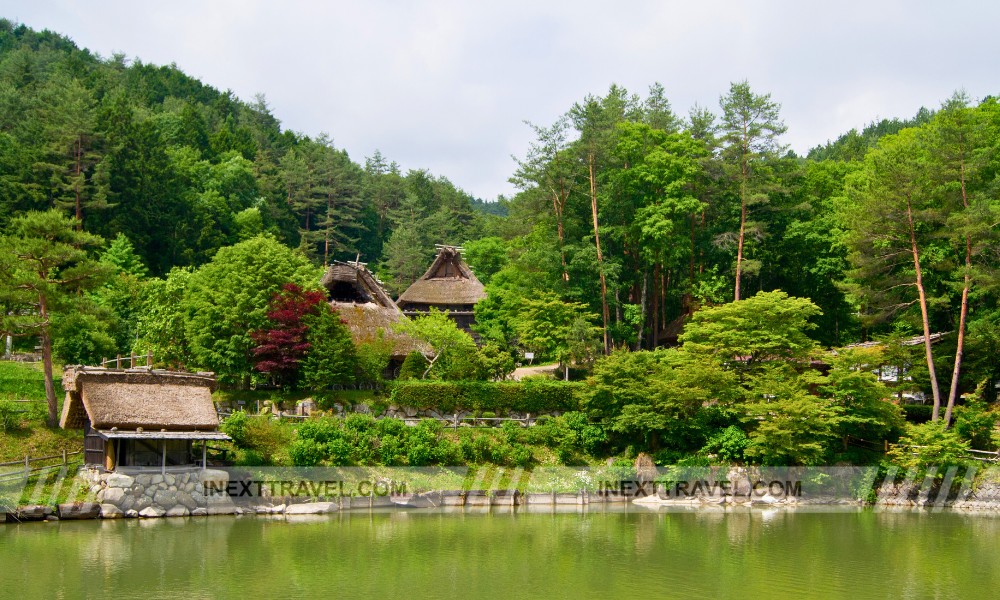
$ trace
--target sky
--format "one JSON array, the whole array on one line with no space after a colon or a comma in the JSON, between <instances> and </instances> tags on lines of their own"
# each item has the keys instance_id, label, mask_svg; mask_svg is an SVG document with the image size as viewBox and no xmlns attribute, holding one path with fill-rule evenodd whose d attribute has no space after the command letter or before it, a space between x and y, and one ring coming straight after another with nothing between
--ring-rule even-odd
<instances>
[{"instance_id":1,"label":"sky","mask_svg":"<svg viewBox=\"0 0 1000 600\"><path fill-rule=\"evenodd\" d=\"M935 108L960 88L975 100L999 93L1000 3L961 0L940 2L881 0L825 2L783 1L641 1L618 2L521 0L305 1L212 0L153 2L133 0L0 0L0 16L35 28L58 32L105 58L117 53L152 64L173 64L207 84L249 100L262 93L281 126L312 136L325 132L359 164L377 150L404 169L428 169L484 201L517 192L508 180L534 138L525 121L548 126L588 95L604 95L613 82L643 97L652 83L662 83L675 112L685 116L695 103L718 112L719 99L734 81L748 80L755 93L772 95L788 128L783 141L799 153L882 118L911 118L921 106Z\"/></svg>"}]
</instances>

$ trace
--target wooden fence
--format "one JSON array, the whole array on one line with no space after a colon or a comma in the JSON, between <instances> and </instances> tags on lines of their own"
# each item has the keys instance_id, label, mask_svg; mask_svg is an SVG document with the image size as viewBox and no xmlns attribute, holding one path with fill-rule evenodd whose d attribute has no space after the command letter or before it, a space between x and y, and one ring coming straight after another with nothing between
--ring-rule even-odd
<instances>
[{"instance_id":1,"label":"wooden fence","mask_svg":"<svg viewBox=\"0 0 1000 600\"><path fill-rule=\"evenodd\" d=\"M45 472L55 469L67 468L72 463L76 464L76 460L70 460L70 457L82 455L83 451L68 452L64 450L58 455L47 456L32 458L27 455L22 460L0 463L0 481L8 481L16 479L28 478L33 474ZM56 460L60 462L53 464L33 466L33 463L49 462ZM10 467L18 467L10 470L4 470Z\"/></svg>"},{"instance_id":2,"label":"wooden fence","mask_svg":"<svg viewBox=\"0 0 1000 600\"><path fill-rule=\"evenodd\" d=\"M1000 451L986 451L971 449L969 449L966 458L981 462L996 463L1000 463ZM926 448L926 446L912 445L911 444L910 449L917 449Z\"/></svg>"},{"instance_id":3,"label":"wooden fence","mask_svg":"<svg viewBox=\"0 0 1000 600\"><path fill-rule=\"evenodd\" d=\"M113 364L115 369L121 369L123 364L127 363L129 366L124 368L136 368L138 359L144 359L145 364L140 366L152 367L153 363L153 356L150 352L143 356L138 356L134 354L124 358L120 355L113 359L102 358L100 365L105 368L109 368L108 365Z\"/></svg>"}]
</instances>

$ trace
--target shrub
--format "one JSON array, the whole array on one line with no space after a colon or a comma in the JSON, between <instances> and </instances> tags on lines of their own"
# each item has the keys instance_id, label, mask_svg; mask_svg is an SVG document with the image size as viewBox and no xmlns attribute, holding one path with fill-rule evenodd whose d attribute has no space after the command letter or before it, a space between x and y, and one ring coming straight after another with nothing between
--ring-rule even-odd
<instances>
[{"instance_id":1,"label":"shrub","mask_svg":"<svg viewBox=\"0 0 1000 600\"><path fill-rule=\"evenodd\" d=\"M438 441L437 445L434 451L434 462L440 465L447 466L453 466L462 464L463 460L463 448L458 444L448 439L443 439Z\"/></svg>"},{"instance_id":2,"label":"shrub","mask_svg":"<svg viewBox=\"0 0 1000 600\"><path fill-rule=\"evenodd\" d=\"M234 412L223 421L220 426L221 430L232 439L234 444L239 448L249 448L251 442L247 435L249 426L250 417L244 410L239 410Z\"/></svg>"},{"instance_id":3,"label":"shrub","mask_svg":"<svg viewBox=\"0 0 1000 600\"><path fill-rule=\"evenodd\" d=\"M422 379L424 373L427 368L428 362L426 358L418 351L414 350L406 356L400 368L398 379L402 381L409 380L418 380Z\"/></svg>"},{"instance_id":4,"label":"shrub","mask_svg":"<svg viewBox=\"0 0 1000 600\"><path fill-rule=\"evenodd\" d=\"M378 457L381 464L388 466L399 466L404 464L407 453L405 438L397 435L384 435L380 439L378 451Z\"/></svg>"},{"instance_id":5,"label":"shrub","mask_svg":"<svg viewBox=\"0 0 1000 600\"><path fill-rule=\"evenodd\" d=\"M730 426L710 437L699 453L704 455L715 454L719 461L731 463L744 461L744 452L751 442L743 430L735 426Z\"/></svg>"},{"instance_id":6,"label":"shrub","mask_svg":"<svg viewBox=\"0 0 1000 600\"><path fill-rule=\"evenodd\" d=\"M608 437L606 432L601 426L591 423L585 413L575 412L568 412L561 417L569 429L575 433L576 441L581 448L592 455L596 455L608 441Z\"/></svg>"},{"instance_id":7,"label":"shrub","mask_svg":"<svg viewBox=\"0 0 1000 600\"><path fill-rule=\"evenodd\" d=\"M510 454L510 465L526 468L533 462L534 457L530 449L526 446L518 444L512 445L512 450Z\"/></svg>"},{"instance_id":8,"label":"shrub","mask_svg":"<svg viewBox=\"0 0 1000 600\"><path fill-rule=\"evenodd\" d=\"M327 444L337 439L343 439L343 434L336 420L324 418L307 420L297 428L297 435L300 440L312 440L320 444Z\"/></svg>"},{"instance_id":9,"label":"shrub","mask_svg":"<svg viewBox=\"0 0 1000 600\"><path fill-rule=\"evenodd\" d=\"M374 427L376 420L370 415L359 413L349 413L344 420L344 428L351 431L361 433L369 431Z\"/></svg>"},{"instance_id":10,"label":"shrub","mask_svg":"<svg viewBox=\"0 0 1000 600\"><path fill-rule=\"evenodd\" d=\"M234 462L239 465L244 466L249 466L253 467L260 466L266 466L270 464L270 461L265 458L261 453L255 450L248 449L237 452Z\"/></svg>"},{"instance_id":11,"label":"shrub","mask_svg":"<svg viewBox=\"0 0 1000 600\"><path fill-rule=\"evenodd\" d=\"M323 444L319 443L314 439L306 438L297 440L289 447L289 454L295 466L316 466L326 457L326 450Z\"/></svg>"},{"instance_id":12,"label":"shrub","mask_svg":"<svg viewBox=\"0 0 1000 600\"><path fill-rule=\"evenodd\" d=\"M336 466L344 466L351 463L353 448L347 440L342 437L333 440L326 444L326 454L331 465Z\"/></svg>"},{"instance_id":13,"label":"shrub","mask_svg":"<svg viewBox=\"0 0 1000 600\"><path fill-rule=\"evenodd\" d=\"M402 438L406 437L408 428L402 420L394 418L387 418L376 421L375 430L380 437L390 436L394 436Z\"/></svg>"},{"instance_id":14,"label":"shrub","mask_svg":"<svg viewBox=\"0 0 1000 600\"><path fill-rule=\"evenodd\" d=\"M938 477L942 476L948 466L961 466L970 462L968 458L969 444L960 437L957 431L945 428L941 422L929 422L919 425L911 425L907 427L907 433L901 437L899 443L890 450L889 457L894 464L909 469L918 469L921 473L929 467L938 467Z\"/></svg>"},{"instance_id":15,"label":"shrub","mask_svg":"<svg viewBox=\"0 0 1000 600\"><path fill-rule=\"evenodd\" d=\"M969 441L971 446L979 450L991 450L993 446L992 434L1000 417L996 412L989 411L986 404L978 400L971 399L955 409L955 428L961 437Z\"/></svg>"}]
</instances>

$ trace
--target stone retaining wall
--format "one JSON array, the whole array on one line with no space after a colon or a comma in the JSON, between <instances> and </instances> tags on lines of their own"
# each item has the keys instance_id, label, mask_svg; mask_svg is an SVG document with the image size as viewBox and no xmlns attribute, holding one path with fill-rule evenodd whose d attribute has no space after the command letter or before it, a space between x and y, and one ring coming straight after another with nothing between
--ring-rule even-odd
<instances>
[{"instance_id":1,"label":"stone retaining wall","mask_svg":"<svg viewBox=\"0 0 1000 600\"><path fill-rule=\"evenodd\" d=\"M141 472L133 474L102 472L94 469L81 472L80 476L86 479L101 508L101 518L179 516L221 514L235 514L236 507L227 495L206 493L206 489L225 489L229 481L229 473L219 470L195 468L183 471L153 472Z\"/></svg>"}]
</instances>

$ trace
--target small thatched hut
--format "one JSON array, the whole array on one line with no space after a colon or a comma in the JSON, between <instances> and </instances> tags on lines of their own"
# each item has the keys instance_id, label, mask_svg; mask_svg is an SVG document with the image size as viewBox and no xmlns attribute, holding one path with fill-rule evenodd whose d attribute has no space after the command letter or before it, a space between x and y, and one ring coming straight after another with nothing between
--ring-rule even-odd
<instances>
[{"instance_id":1,"label":"small thatched hut","mask_svg":"<svg viewBox=\"0 0 1000 600\"><path fill-rule=\"evenodd\" d=\"M417 316L434 308L448 311L450 316L460 328L469 331L474 321L474 304L487 296L484 287L461 257L461 248L453 246L438 246L438 253L431 267L397 299L397 303L406 316Z\"/></svg>"},{"instance_id":2,"label":"small thatched hut","mask_svg":"<svg viewBox=\"0 0 1000 600\"><path fill-rule=\"evenodd\" d=\"M164 371L145 368L123 369L71 366L64 370L63 383L66 394L60 425L64 428L83 428L85 432L85 464L109 470L141 470L145 468L166 469L172 467L206 466L205 442L212 440L230 440L228 436L218 430L219 420L211 395L215 382L214 374ZM203 442L200 459L192 453L194 440Z\"/></svg>"},{"instance_id":3,"label":"small thatched hut","mask_svg":"<svg viewBox=\"0 0 1000 600\"><path fill-rule=\"evenodd\" d=\"M428 350L418 341L406 335L394 332L393 325L406 317L376 277L361 262L337 262L329 266L321 281L321 285L327 290L330 304L338 313L350 331L355 344L372 342L380 336L392 344L392 357L390 372L397 368L409 353L416 351L424 352Z\"/></svg>"}]
</instances>

